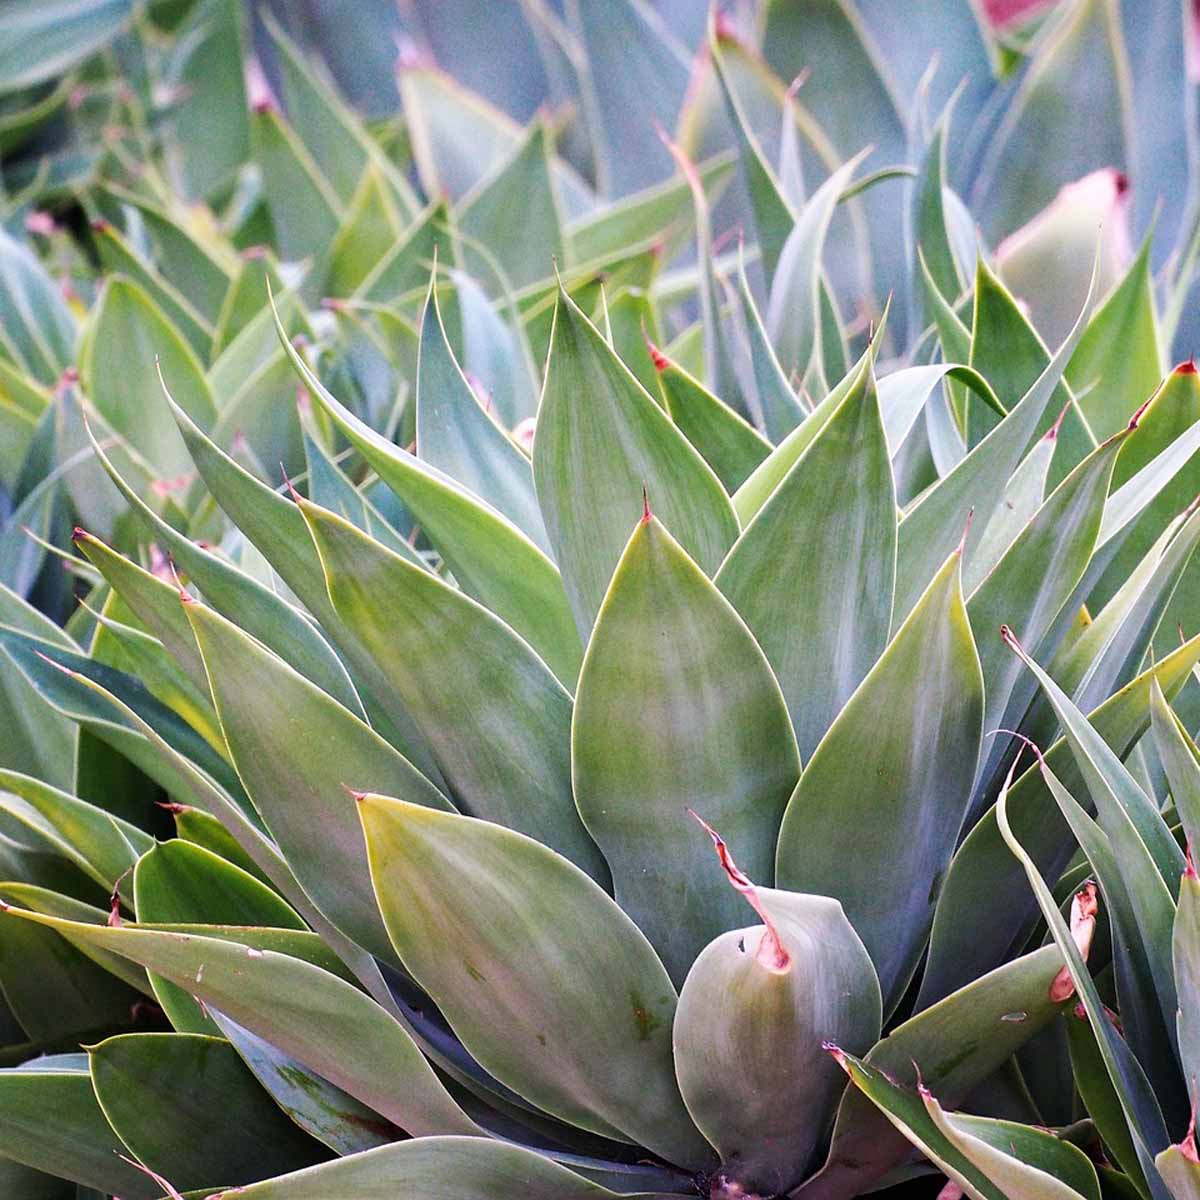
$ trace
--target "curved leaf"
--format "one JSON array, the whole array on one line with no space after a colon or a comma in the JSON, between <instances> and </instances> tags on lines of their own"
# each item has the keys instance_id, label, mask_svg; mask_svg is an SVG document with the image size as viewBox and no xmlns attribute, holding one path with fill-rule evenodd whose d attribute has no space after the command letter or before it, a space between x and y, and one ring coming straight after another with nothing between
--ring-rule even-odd
<instances>
[{"instance_id":1,"label":"curved leaf","mask_svg":"<svg viewBox=\"0 0 1200 1200\"><path fill-rule=\"evenodd\" d=\"M486 1070L543 1109L599 1134L632 1139L677 1164L700 1168L710 1156L679 1098L672 1065L670 1028L678 998L664 968L639 929L591 879L547 847L502 827L377 796L365 796L359 801L374 882L385 924L406 967L434 999L465 1046Z\"/></svg>"}]
</instances>

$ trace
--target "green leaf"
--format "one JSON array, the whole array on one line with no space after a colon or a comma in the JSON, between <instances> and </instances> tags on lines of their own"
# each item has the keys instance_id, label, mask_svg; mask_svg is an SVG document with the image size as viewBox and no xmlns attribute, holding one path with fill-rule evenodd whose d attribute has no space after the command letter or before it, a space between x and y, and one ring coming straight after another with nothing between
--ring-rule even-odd
<instances>
[{"instance_id":1,"label":"green leaf","mask_svg":"<svg viewBox=\"0 0 1200 1200\"><path fill-rule=\"evenodd\" d=\"M970 336L970 363L990 380L1003 404L1010 406L1032 386L1052 358L1049 349L1021 309L1018 301L982 258L978 262L974 286L973 331ZM1062 414L1061 444L1056 445L1055 462L1050 475L1053 487L1097 444L1067 383L1062 379L1056 388L1051 402L1038 423L1038 432L1046 432L1057 414ZM967 420L969 445L973 448L996 424L996 416L970 403Z\"/></svg>"},{"instance_id":2,"label":"green leaf","mask_svg":"<svg viewBox=\"0 0 1200 1200\"><path fill-rule=\"evenodd\" d=\"M683 368L660 353L658 380L672 420L715 472L728 492L732 494L770 453L772 447L753 427Z\"/></svg>"},{"instance_id":3,"label":"green leaf","mask_svg":"<svg viewBox=\"0 0 1200 1200\"><path fill-rule=\"evenodd\" d=\"M673 128L683 102L689 79L688 64L684 53L653 10L641 0L616 0L601 11L585 0L572 0L567 11L585 52L588 65L580 79L584 112L595 153L600 193L619 196L660 181L671 173L671 160L656 135L656 127Z\"/></svg>"},{"instance_id":4,"label":"green leaf","mask_svg":"<svg viewBox=\"0 0 1200 1200\"><path fill-rule=\"evenodd\" d=\"M1157 389L1165 368L1160 355L1150 255L1151 244L1148 236L1124 279L1093 314L1066 371L1065 378L1079 398L1078 405L1085 420L1097 438L1107 438L1127 424L1133 411Z\"/></svg>"},{"instance_id":5,"label":"green leaf","mask_svg":"<svg viewBox=\"0 0 1200 1200\"><path fill-rule=\"evenodd\" d=\"M816 407L783 439L737 491L733 498L733 506L743 528L747 527L755 515L805 451L873 361L874 347L877 343L873 342L859 359Z\"/></svg>"},{"instance_id":6,"label":"green leaf","mask_svg":"<svg viewBox=\"0 0 1200 1200\"><path fill-rule=\"evenodd\" d=\"M333 1196L367 1200L389 1200L399 1194L427 1195L448 1200L492 1200L499 1196L520 1196L524 1200L612 1200L617 1194L522 1146L468 1137L424 1137L349 1157L290 1176L249 1186L237 1194L239 1200L328 1200ZM643 1192L640 1200L654 1200ZM630 1200L639 1200L638 1195L629 1193Z\"/></svg>"},{"instance_id":7,"label":"green leaf","mask_svg":"<svg viewBox=\"0 0 1200 1200\"><path fill-rule=\"evenodd\" d=\"M279 1106L299 1127L340 1156L352 1154L403 1139L403 1132L381 1116L297 1061L216 1011L211 1018L233 1045L246 1065Z\"/></svg>"},{"instance_id":8,"label":"green leaf","mask_svg":"<svg viewBox=\"0 0 1200 1200\"><path fill-rule=\"evenodd\" d=\"M906 1137L975 1200L1003 1200L1014 1195L1029 1200L1101 1200L1097 1172L1082 1151L1048 1131L1001 1120L945 1112L926 1087L914 1094L892 1082L883 1072L878 1072L838 1050L837 1057L860 1090L871 1098Z\"/></svg>"},{"instance_id":9,"label":"green leaf","mask_svg":"<svg viewBox=\"0 0 1200 1200\"><path fill-rule=\"evenodd\" d=\"M416 401L417 453L420 458L455 479L510 520L544 552L548 551L546 532L538 505L530 461L482 406L454 356L443 324L437 298L435 263L422 318Z\"/></svg>"},{"instance_id":10,"label":"green leaf","mask_svg":"<svg viewBox=\"0 0 1200 1200\"><path fill-rule=\"evenodd\" d=\"M772 281L766 316L766 324L784 371L803 378L814 360L820 364L820 278L822 253L836 205L862 159L861 154L839 166L814 194L797 216L795 225L783 245Z\"/></svg>"},{"instance_id":11,"label":"green leaf","mask_svg":"<svg viewBox=\"0 0 1200 1200\"><path fill-rule=\"evenodd\" d=\"M1167 1200L1160 1183L1156 1180L1152 1157L1166 1143L1166 1134L1156 1100L1137 1063L1110 1024L1094 982L1051 893L1034 861L1025 850L1010 826L1007 815L1007 795L1011 774L997 802L996 811L999 829L1007 845L1023 867L1054 941L1065 959L1073 983L1097 1037L1099 1050L1125 1113L1137 1154L1155 1200Z\"/></svg>"},{"instance_id":12,"label":"green leaf","mask_svg":"<svg viewBox=\"0 0 1200 1200\"><path fill-rule=\"evenodd\" d=\"M143 290L128 280L118 277L109 280L93 313L81 354L81 372L84 390L103 418L165 477L186 474L192 465L163 399L157 369L161 371L189 416L203 426L216 420L216 409L200 363L191 349Z\"/></svg>"},{"instance_id":13,"label":"green leaf","mask_svg":"<svg viewBox=\"0 0 1200 1200\"><path fill-rule=\"evenodd\" d=\"M174 781L172 772L158 770L158 761L133 751L130 738L118 731L122 722L114 721L112 710L99 695L79 679L86 680L115 695L161 735L168 744L207 773L235 797L242 794L229 767L219 753L176 714L153 697L138 680L82 656L5 627L0 627L0 644L48 702L126 754L170 791Z\"/></svg>"},{"instance_id":14,"label":"green leaf","mask_svg":"<svg viewBox=\"0 0 1200 1200\"><path fill-rule=\"evenodd\" d=\"M153 839L135 825L41 781L6 769L0 769L0 808L54 844L62 856L72 861L103 888L111 890L117 881L153 843Z\"/></svg>"},{"instance_id":15,"label":"green leaf","mask_svg":"<svg viewBox=\"0 0 1200 1200\"><path fill-rule=\"evenodd\" d=\"M1043 420L1070 356L1082 334L1087 305L1058 352L1000 424L958 463L953 470L919 498L900 523L895 614L907 614L935 567L959 537L970 513L975 517L964 549L964 571L970 579L971 565L983 528L1003 498L996 481L1008 479L1038 436L1044 431Z\"/></svg>"},{"instance_id":16,"label":"green leaf","mask_svg":"<svg viewBox=\"0 0 1200 1200\"><path fill-rule=\"evenodd\" d=\"M352 444L404 502L442 554L459 584L522 635L568 685L573 684L583 650L573 630L561 579L552 562L499 512L477 501L445 475L388 441L360 420L327 391L279 329L294 366L314 398Z\"/></svg>"},{"instance_id":17,"label":"green leaf","mask_svg":"<svg viewBox=\"0 0 1200 1200\"><path fill-rule=\"evenodd\" d=\"M670 1032L677 996L664 967L632 921L590 878L545 846L503 827L367 795L360 802L373 879L384 920L405 966L434 1000L466 1048L486 1070L536 1105L592 1132L632 1140L678 1164L699 1168L710 1155L683 1107L674 1078Z\"/></svg>"},{"instance_id":18,"label":"green leaf","mask_svg":"<svg viewBox=\"0 0 1200 1200\"><path fill-rule=\"evenodd\" d=\"M829 728L806 767L785 814L777 852L778 885L837 897L871 954L885 997L884 1012L891 1011L904 993L924 949L938 893L962 825L979 754L983 708L983 679L962 596L960 552L949 557L883 654ZM868 773L858 767L864 760L875 764ZM907 702L897 706L896 696L902 692Z\"/></svg>"},{"instance_id":19,"label":"green leaf","mask_svg":"<svg viewBox=\"0 0 1200 1200\"><path fill-rule=\"evenodd\" d=\"M1124 1172L1136 1183L1136 1195L1148 1196L1149 1192L1129 1131L1119 1097L1109 1077L1094 1031L1082 1005L1064 1013L1070 1052L1071 1069L1076 1088L1089 1116L1095 1123L1108 1151Z\"/></svg>"},{"instance_id":20,"label":"green leaf","mask_svg":"<svg viewBox=\"0 0 1200 1200\"><path fill-rule=\"evenodd\" d=\"M1183 827L1185 842L1194 846L1200 845L1200 752L1179 718L1167 703L1161 688L1156 683L1151 692L1150 705L1154 744L1165 771L1175 809Z\"/></svg>"},{"instance_id":21,"label":"green leaf","mask_svg":"<svg viewBox=\"0 0 1200 1200\"><path fill-rule=\"evenodd\" d=\"M252 931L254 941L240 945L229 939L232 931L223 927L216 936L141 928L128 924L115 928L93 926L10 908L10 916L37 923L126 957L186 988L191 994L304 1063L416 1137L451 1131L477 1137L481 1132L449 1096L403 1027L357 988L318 966L272 949L257 949L265 930Z\"/></svg>"},{"instance_id":22,"label":"green leaf","mask_svg":"<svg viewBox=\"0 0 1200 1200\"><path fill-rule=\"evenodd\" d=\"M138 1160L182 1189L251 1183L315 1164L328 1156L287 1118L260 1087L228 1042L197 1034L150 1034L118 1035L88 1049L89 1066L97 1100L110 1125Z\"/></svg>"},{"instance_id":23,"label":"green leaf","mask_svg":"<svg viewBox=\"0 0 1200 1200\"><path fill-rule=\"evenodd\" d=\"M886 432L889 455L895 459L938 383L950 379L964 384L993 411L1002 413L1002 406L986 379L971 367L950 361L943 363L902 368L878 380L879 402Z\"/></svg>"},{"instance_id":24,"label":"green leaf","mask_svg":"<svg viewBox=\"0 0 1200 1200\"><path fill-rule=\"evenodd\" d=\"M344 214L343 203L303 142L275 108L268 104L255 110L251 118L251 132L254 155L262 173L264 192L280 254L286 260L297 261L319 255L335 240Z\"/></svg>"},{"instance_id":25,"label":"green leaf","mask_svg":"<svg viewBox=\"0 0 1200 1200\"><path fill-rule=\"evenodd\" d=\"M109 973L105 963L84 953L49 930L25 927L20 922L3 922L0 939L0 985L7 1007L32 1043L70 1043L95 1032L129 1025L131 1007L138 1001L138 993L131 989L131 980ZM20 884L5 884L4 895L17 897Z\"/></svg>"},{"instance_id":26,"label":"green leaf","mask_svg":"<svg viewBox=\"0 0 1200 1200\"><path fill-rule=\"evenodd\" d=\"M607 879L607 867L579 818L572 799L569 754L571 698L527 644L491 613L429 572L416 568L334 515L302 499L298 504L317 548L332 606L364 654L372 655L431 746L455 803L465 812L518 829L563 852L597 878Z\"/></svg>"},{"instance_id":27,"label":"green leaf","mask_svg":"<svg viewBox=\"0 0 1200 1200\"><path fill-rule=\"evenodd\" d=\"M743 362L739 382L749 410L771 443L779 444L803 421L806 414L778 359L747 278L743 255L739 252L738 271L739 306L735 301L732 310L743 353L749 362ZM822 362L827 372L844 377L846 368L836 371L832 362Z\"/></svg>"},{"instance_id":28,"label":"green leaf","mask_svg":"<svg viewBox=\"0 0 1200 1200\"><path fill-rule=\"evenodd\" d=\"M1200 996L1200 885L1193 865L1182 878L1172 939L1175 980L1180 1002L1177 1017L1179 1052L1188 1094L1194 1111L1200 1097L1200 1011L1196 1002Z\"/></svg>"},{"instance_id":29,"label":"green leaf","mask_svg":"<svg viewBox=\"0 0 1200 1200\"><path fill-rule=\"evenodd\" d=\"M1131 166L1128 140L1132 133L1126 62L1115 5L1109 0L1084 0L1055 13L1051 28L1047 29L988 149L974 184L973 198L985 201L989 229L1010 231L1052 200L1059 186L1102 164L1121 168ZM1040 153L1040 147L1053 144L1062 148L1051 157ZM1094 224L1085 230L1089 244L1096 238Z\"/></svg>"},{"instance_id":30,"label":"green leaf","mask_svg":"<svg viewBox=\"0 0 1200 1200\"><path fill-rule=\"evenodd\" d=\"M491 248L512 285L518 288L544 278L563 249L562 222L550 166L554 145L545 119L535 119L510 157L477 182L461 200L457 215L462 230Z\"/></svg>"},{"instance_id":31,"label":"green leaf","mask_svg":"<svg viewBox=\"0 0 1200 1200\"><path fill-rule=\"evenodd\" d=\"M302 930L307 928L294 911L268 887L237 866L190 842L176 839L157 845L140 859L133 874L134 910L142 924L224 924ZM220 1032L198 1003L176 985L151 973L148 982L173 1027L180 1032L209 1033Z\"/></svg>"},{"instance_id":32,"label":"green leaf","mask_svg":"<svg viewBox=\"0 0 1200 1200\"><path fill-rule=\"evenodd\" d=\"M537 491L550 541L556 552L581 638L588 638L613 571L640 512L643 487L659 517L699 567L708 574L714 572L737 534L737 519L718 478L648 394L566 292L560 288L533 457Z\"/></svg>"},{"instance_id":33,"label":"green leaf","mask_svg":"<svg viewBox=\"0 0 1200 1200\"><path fill-rule=\"evenodd\" d=\"M0 61L0 94L30 87L66 73L115 38L131 20L134 7L131 0L17 0L8 6L0 21L0 43L4 48Z\"/></svg>"},{"instance_id":34,"label":"green leaf","mask_svg":"<svg viewBox=\"0 0 1200 1200\"><path fill-rule=\"evenodd\" d=\"M44 385L53 386L74 357L75 327L71 314L56 285L31 251L5 231L0 230L0 358L8 359L25 374ZM19 6L26 22L42 14L60 18L64 15L53 11L63 6L22 0ZM0 35L0 80L4 72L3 56L13 51L14 39ZM0 31L10 19L10 14L0 15ZM128 9L127 0L118 7ZM108 8L114 7L113 0L108 0Z\"/></svg>"},{"instance_id":35,"label":"green leaf","mask_svg":"<svg viewBox=\"0 0 1200 1200\"><path fill-rule=\"evenodd\" d=\"M249 51L245 12L238 0L199 0L192 8L183 24L176 30L165 72L179 95L166 114L173 136L172 165L182 177L182 190L190 199L212 196L246 160L251 147L245 76L243 62Z\"/></svg>"},{"instance_id":36,"label":"green leaf","mask_svg":"<svg viewBox=\"0 0 1200 1200\"><path fill-rule=\"evenodd\" d=\"M276 47L284 98L292 126L324 177L344 202L349 203L368 164L379 173L407 216L417 213L419 204L409 184L390 162L379 144L366 130L362 120L336 92L327 80L321 66L308 61L302 51L280 26L270 9L262 14L264 24Z\"/></svg>"},{"instance_id":37,"label":"green leaf","mask_svg":"<svg viewBox=\"0 0 1200 1200\"><path fill-rule=\"evenodd\" d=\"M451 808L437 788L360 719L214 610L189 601L184 607L206 669L214 703L233 765L276 842L312 901L341 931L380 958L390 958L390 945L380 920L366 871L366 855L354 802L347 789L388 791L420 804Z\"/></svg>"},{"instance_id":38,"label":"green leaf","mask_svg":"<svg viewBox=\"0 0 1200 1200\"><path fill-rule=\"evenodd\" d=\"M682 990L674 1030L676 1067L683 1096L698 1126L721 1154L726 1189L741 1185L750 1194L780 1194L804 1175L844 1085L837 1068L821 1048L830 1039L864 1052L879 1039L882 1000L871 960L838 903L826 898L753 887L718 847L734 888L744 893L766 924L724 933L707 946L691 969Z\"/></svg>"},{"instance_id":39,"label":"green leaf","mask_svg":"<svg viewBox=\"0 0 1200 1200\"><path fill-rule=\"evenodd\" d=\"M867 1055L867 1063L905 1087L915 1087L919 1077L941 1094L947 1103L959 1104L1030 1039L1058 1016L1062 1005L1050 999L1050 986L1062 967L1062 957L1054 947L1044 947L985 974L898 1026ZM866 1098L853 1088L843 1096L826 1165L795 1196L802 1197L858 1194L900 1161L908 1151L908 1145Z\"/></svg>"},{"instance_id":40,"label":"green leaf","mask_svg":"<svg viewBox=\"0 0 1200 1200\"><path fill-rule=\"evenodd\" d=\"M1027 884L1000 834L994 806L975 825L955 855L938 906L918 1006L945 995L994 965L1025 943L1035 916ZM1089 714L1089 723L1119 758L1127 754L1149 725L1151 686L1156 679L1167 696L1176 695L1200 660L1200 639L1196 637L1113 694ZM1008 814L1013 829L1041 870L1057 879L1075 849L1072 837L1038 770L1030 767L1008 792ZM1046 761L1069 790L1083 785L1066 740L1061 738L1045 754ZM965 920L962 915L984 909L991 915L985 925Z\"/></svg>"},{"instance_id":41,"label":"green leaf","mask_svg":"<svg viewBox=\"0 0 1200 1200\"><path fill-rule=\"evenodd\" d=\"M1096 544L1113 469L1122 445L1132 432L1127 430L1106 442L1081 463L1046 500L968 600L967 610L979 649L986 694L985 729L1017 728L1036 694L1036 684L1021 671L1020 663L1008 652L997 632L1006 623L1024 642L1040 651L1052 637L1063 612L1084 574ZM1006 749L1002 740L994 738L982 754L974 806L986 797Z\"/></svg>"},{"instance_id":42,"label":"green leaf","mask_svg":"<svg viewBox=\"0 0 1200 1200\"><path fill-rule=\"evenodd\" d=\"M92 237L101 265L110 277L118 275L130 281L147 295L197 355L207 359L210 353L214 331L211 324L186 295L165 278L154 263L147 259L113 226L106 221L93 226Z\"/></svg>"},{"instance_id":43,"label":"green leaf","mask_svg":"<svg viewBox=\"0 0 1200 1200\"><path fill-rule=\"evenodd\" d=\"M323 268L313 283L331 297L351 297L385 254L389 252L400 237L403 229L402 219L381 174L374 165L368 165L346 209L336 236L328 248L322 250ZM312 295L313 285L306 285L305 292Z\"/></svg>"},{"instance_id":44,"label":"green leaf","mask_svg":"<svg viewBox=\"0 0 1200 1200\"><path fill-rule=\"evenodd\" d=\"M895 571L896 500L888 449L873 377L869 364L744 530L717 574L716 584L746 621L773 667L788 704L802 758L809 759L832 722L884 650L890 632Z\"/></svg>"},{"instance_id":45,"label":"green leaf","mask_svg":"<svg viewBox=\"0 0 1200 1200\"><path fill-rule=\"evenodd\" d=\"M5 1117L0 1126L0 1148L7 1157L106 1193L114 1192L131 1200L154 1200L160 1191L142 1172L119 1158L127 1149L112 1131L95 1097L85 1060L65 1057L0 1072L0 1097Z\"/></svg>"},{"instance_id":46,"label":"green leaf","mask_svg":"<svg viewBox=\"0 0 1200 1200\"><path fill-rule=\"evenodd\" d=\"M726 835L737 858L754 878L773 880L775 840L782 815L801 768L784 700L761 649L733 609L657 520L647 515L633 530L597 619L581 674L572 729L572 771L577 809L612 869L615 899L645 933L678 985L705 944L743 918L741 900L708 865L709 851L684 814L689 805Z\"/></svg>"}]
</instances>

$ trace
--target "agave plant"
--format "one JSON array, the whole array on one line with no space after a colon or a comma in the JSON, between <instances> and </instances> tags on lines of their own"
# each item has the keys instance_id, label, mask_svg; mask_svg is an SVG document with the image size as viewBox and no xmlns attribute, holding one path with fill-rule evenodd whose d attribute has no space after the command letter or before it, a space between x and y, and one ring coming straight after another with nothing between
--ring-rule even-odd
<instances>
[{"instance_id":1,"label":"agave plant","mask_svg":"<svg viewBox=\"0 0 1200 1200\"><path fill-rule=\"evenodd\" d=\"M581 104L519 127L407 47L399 77L404 119L362 120L278 25L259 30L276 96L221 75L248 41L236 3L117 5L45 75L100 72L123 131L65 187L55 172L16 196L0 248L0 478L13 505L0 537L0 857L0 1176L17 1195L203 1196L852 1196L938 1170L981 1195L1163 1195L1186 1161L1188 1032L1172 1039L1172 997L1193 994L1185 944L1174 985L1162 939L1190 895L1173 837L1198 706L1200 385L1190 362L1167 373L1163 350L1187 324L1188 212L1139 247L1150 180L1175 194L1183 139L1080 142L1061 160L1029 154L1028 128L1054 129L1071 81L1126 69L1113 6L1080 0L999 36L953 5L961 53L1004 69L945 108L920 38L894 49L902 101L877 67L878 7L772 5L686 26L701 54L691 89L672 31L626 0L597 22L593 6L521 6ZM880 129L883 168L866 174L823 72L787 92L822 27ZM1133 103L1173 112L1156 89L1168 72L1134 71ZM119 88L115 65L144 43L145 87ZM1115 804L1130 811L1159 874L1146 874ZM196 121L229 108L219 146L192 137ZM434 46L456 45L432 6L416 5ZM983 232L964 207L981 162ZM1128 54L1156 44L1133 16ZM999 728L1047 747L1038 764ZM1056 914L1077 893L1074 938Z\"/></svg>"},{"instance_id":2,"label":"agave plant","mask_svg":"<svg viewBox=\"0 0 1200 1200\"><path fill-rule=\"evenodd\" d=\"M1044 1129L945 1111L926 1085L916 1094L836 1048L833 1053L857 1084L921 1150L939 1163L961 1192L976 1197L1015 1195L1095 1196L1119 1189L1125 1194L1174 1200L1194 1198L1200 1183L1195 1126L1200 1061L1196 1025L1200 952L1197 918L1200 884L1190 850L1199 829L1200 752L1157 687L1151 693L1153 741L1169 785L1174 811L1164 814L1061 689L1006 631L1006 639L1041 683L1062 724L1089 805L1079 803L1034 745L1040 772L1079 846L1083 867L1096 878L1111 929L1111 957L1094 979L1086 963L1098 916L1098 885L1089 879L1075 895L1069 927L1038 866L1014 832L1008 813L1008 784L999 799L997 817L1001 833L1025 869L1053 939L1064 955L1066 992L1078 989L1078 1000L1065 1019L1077 1091L1087 1117L1064 1141ZM1100 1178L1080 1147L1099 1162Z\"/></svg>"}]
</instances>

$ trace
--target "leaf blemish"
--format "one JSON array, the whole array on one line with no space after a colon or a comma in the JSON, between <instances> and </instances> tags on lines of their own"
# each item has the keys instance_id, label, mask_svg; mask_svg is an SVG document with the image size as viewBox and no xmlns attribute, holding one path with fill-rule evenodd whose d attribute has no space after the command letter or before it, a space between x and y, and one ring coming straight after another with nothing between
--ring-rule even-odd
<instances>
[{"instance_id":1,"label":"leaf blemish","mask_svg":"<svg viewBox=\"0 0 1200 1200\"><path fill-rule=\"evenodd\" d=\"M638 1032L639 1041L647 1041L660 1025L662 1021L648 1009L637 992L631 990L630 999L635 1022Z\"/></svg>"}]
</instances>

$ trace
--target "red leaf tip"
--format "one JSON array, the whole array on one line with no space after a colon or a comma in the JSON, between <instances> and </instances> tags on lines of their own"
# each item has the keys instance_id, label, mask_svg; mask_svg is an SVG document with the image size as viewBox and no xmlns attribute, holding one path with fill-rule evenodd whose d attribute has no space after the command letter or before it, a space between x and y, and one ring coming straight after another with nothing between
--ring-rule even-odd
<instances>
[{"instance_id":1,"label":"red leaf tip","mask_svg":"<svg viewBox=\"0 0 1200 1200\"><path fill-rule=\"evenodd\" d=\"M780 940L774 923L764 907L753 881L735 864L724 838L694 810L689 807L685 810L711 838L719 860L729 882L749 903L765 926L765 931L757 949L756 956L759 963L768 969L778 973L785 971L790 967L791 957Z\"/></svg>"},{"instance_id":2,"label":"red leaf tip","mask_svg":"<svg viewBox=\"0 0 1200 1200\"><path fill-rule=\"evenodd\" d=\"M90 535L81 526L77 525L73 527L72 536L72 541L79 541L88 538Z\"/></svg>"},{"instance_id":3,"label":"red leaf tip","mask_svg":"<svg viewBox=\"0 0 1200 1200\"><path fill-rule=\"evenodd\" d=\"M1174 368L1172 373L1178 375L1196 375L1198 370L1194 355L1191 355L1189 359L1180 363Z\"/></svg>"},{"instance_id":4,"label":"red leaf tip","mask_svg":"<svg viewBox=\"0 0 1200 1200\"><path fill-rule=\"evenodd\" d=\"M356 790L344 783L340 785L346 793L357 803L361 803L370 793Z\"/></svg>"},{"instance_id":5,"label":"red leaf tip","mask_svg":"<svg viewBox=\"0 0 1200 1200\"><path fill-rule=\"evenodd\" d=\"M646 328L644 319L641 328L646 347L656 372L663 373L671 364L667 357L651 339Z\"/></svg>"},{"instance_id":6,"label":"red leaf tip","mask_svg":"<svg viewBox=\"0 0 1200 1200\"><path fill-rule=\"evenodd\" d=\"M1197 1150L1196 1136L1196 1122L1197 1114L1195 1101L1193 1104L1189 1125L1186 1134L1178 1146L1181 1155L1189 1162L1200 1165L1200 1155Z\"/></svg>"},{"instance_id":7,"label":"red leaf tip","mask_svg":"<svg viewBox=\"0 0 1200 1200\"><path fill-rule=\"evenodd\" d=\"M1139 407L1132 416L1128 424L1129 431L1136 430L1142 417L1154 399L1154 394L1143 403Z\"/></svg>"},{"instance_id":8,"label":"red leaf tip","mask_svg":"<svg viewBox=\"0 0 1200 1200\"><path fill-rule=\"evenodd\" d=\"M830 1040L826 1040L822 1042L822 1049L829 1054L842 1069L848 1071L847 1061L847 1057L844 1051L834 1042Z\"/></svg>"},{"instance_id":9,"label":"red leaf tip","mask_svg":"<svg viewBox=\"0 0 1200 1200\"><path fill-rule=\"evenodd\" d=\"M955 553L961 558L965 551L974 515L974 508L972 507L968 512L962 535L959 543L956 549Z\"/></svg>"},{"instance_id":10,"label":"red leaf tip","mask_svg":"<svg viewBox=\"0 0 1200 1200\"><path fill-rule=\"evenodd\" d=\"M1007 624L1002 624L1000 628L1000 634L1001 638L1008 647L1018 652L1022 650L1019 642L1012 630Z\"/></svg>"},{"instance_id":11,"label":"red leaf tip","mask_svg":"<svg viewBox=\"0 0 1200 1200\"><path fill-rule=\"evenodd\" d=\"M1048 430L1045 436L1045 441L1055 441L1059 433L1067 413L1071 406L1069 401L1063 408L1054 422Z\"/></svg>"},{"instance_id":12,"label":"red leaf tip","mask_svg":"<svg viewBox=\"0 0 1200 1200\"><path fill-rule=\"evenodd\" d=\"M641 520L641 524L645 525L650 522L652 515L648 499L648 491L645 482L643 482L642 490L643 504L643 510Z\"/></svg>"},{"instance_id":13,"label":"red leaf tip","mask_svg":"<svg viewBox=\"0 0 1200 1200\"><path fill-rule=\"evenodd\" d=\"M1184 878L1195 880L1200 879L1196 868L1193 851L1193 844L1190 837L1186 841L1185 856L1185 867Z\"/></svg>"}]
</instances>

